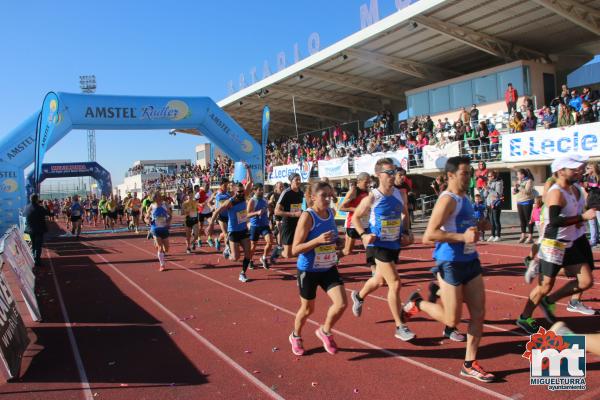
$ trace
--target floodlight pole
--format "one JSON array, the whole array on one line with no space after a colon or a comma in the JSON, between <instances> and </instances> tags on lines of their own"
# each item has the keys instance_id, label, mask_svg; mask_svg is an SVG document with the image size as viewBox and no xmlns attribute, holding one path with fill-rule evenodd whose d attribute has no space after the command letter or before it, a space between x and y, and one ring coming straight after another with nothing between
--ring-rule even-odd
<instances>
[{"instance_id":1,"label":"floodlight pole","mask_svg":"<svg viewBox=\"0 0 600 400\"><path fill-rule=\"evenodd\" d=\"M86 75L84 76L80 76L80 88L83 93L91 94L95 93L96 89L96 79L95 75ZM88 161L96 161L96 141L95 130L87 130L87 141ZM89 182L90 189L91 191L91 186L94 179L90 177Z\"/></svg>"}]
</instances>

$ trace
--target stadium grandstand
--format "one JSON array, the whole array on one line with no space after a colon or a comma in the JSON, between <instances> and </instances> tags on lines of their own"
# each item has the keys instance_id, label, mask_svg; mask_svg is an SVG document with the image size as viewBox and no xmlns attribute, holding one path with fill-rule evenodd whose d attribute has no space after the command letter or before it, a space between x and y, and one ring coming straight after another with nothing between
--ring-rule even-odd
<instances>
[{"instance_id":1,"label":"stadium grandstand","mask_svg":"<svg viewBox=\"0 0 600 400\"><path fill-rule=\"evenodd\" d=\"M267 182L272 183L286 175L280 173L272 180L273 172L286 166L308 165L313 177L326 175L343 190L356 173L356 159L375 152L406 151L406 166L421 195L432 194L432 179L440 173L440 160L456 151L471 156L474 162L483 161L498 172L507 183L515 179L515 168L528 167L539 189L549 174L548 165L554 157L504 157L502 147L507 135L535 130L537 135L544 135L547 129L595 122L598 118L595 87L570 89L566 85L568 75L600 53L600 1L498 0L483 2L464 0L420 0L391 15L376 22L332 45L223 99L219 104L256 138L260 137L261 111L266 104L271 108L271 124L266 162ZM341 160L348 164L341 174L324 174L324 161ZM220 175L232 172L227 168L212 169ZM510 185L505 185L505 196L511 198ZM514 202L506 201L505 208L515 208ZM513 105L509 85L516 91ZM591 156L600 156L600 150Z\"/></svg>"}]
</instances>

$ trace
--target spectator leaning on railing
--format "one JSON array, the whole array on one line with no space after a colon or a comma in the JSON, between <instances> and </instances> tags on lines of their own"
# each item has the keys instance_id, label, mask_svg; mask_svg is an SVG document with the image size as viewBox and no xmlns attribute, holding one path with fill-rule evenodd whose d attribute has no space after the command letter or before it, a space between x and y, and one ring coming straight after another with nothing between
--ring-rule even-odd
<instances>
[{"instance_id":1,"label":"spectator leaning on railing","mask_svg":"<svg viewBox=\"0 0 600 400\"><path fill-rule=\"evenodd\" d=\"M558 121L557 123L558 127L562 127L569 126L573 125L575 121L572 113L569 109L567 105L561 102L558 106Z\"/></svg>"},{"instance_id":2,"label":"spectator leaning on railing","mask_svg":"<svg viewBox=\"0 0 600 400\"><path fill-rule=\"evenodd\" d=\"M554 114L549 106L544 106L542 113L542 123L545 129L549 129L554 128L557 126L557 119L555 113Z\"/></svg>"},{"instance_id":3,"label":"spectator leaning on railing","mask_svg":"<svg viewBox=\"0 0 600 400\"><path fill-rule=\"evenodd\" d=\"M526 117L524 121L523 127L523 131L532 131L536 130L537 126L537 118L535 115L534 111L531 109L527 109L526 113Z\"/></svg>"}]
</instances>

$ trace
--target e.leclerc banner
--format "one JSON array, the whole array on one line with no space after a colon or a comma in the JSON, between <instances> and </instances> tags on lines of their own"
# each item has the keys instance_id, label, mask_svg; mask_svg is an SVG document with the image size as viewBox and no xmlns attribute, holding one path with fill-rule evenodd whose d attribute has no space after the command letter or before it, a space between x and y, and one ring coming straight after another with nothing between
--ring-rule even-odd
<instances>
[{"instance_id":1,"label":"e.leclerc banner","mask_svg":"<svg viewBox=\"0 0 600 400\"><path fill-rule=\"evenodd\" d=\"M43 103L40 122L38 126L38 132L36 132L36 146L35 169L35 173L34 175L36 184L37 186L42 173L42 165L45 153L48 146L49 140L53 132L55 127L59 122L59 100L57 95L53 92L49 92L46 96Z\"/></svg>"},{"instance_id":2,"label":"e.leclerc banner","mask_svg":"<svg viewBox=\"0 0 600 400\"><path fill-rule=\"evenodd\" d=\"M20 231L15 225L3 238L0 248L4 262L9 265L18 279L19 288L23 296L26 305L34 321L41 321L41 315L35 294L35 277L33 272L34 260L30 249L24 240Z\"/></svg>"},{"instance_id":3,"label":"e.leclerc banner","mask_svg":"<svg viewBox=\"0 0 600 400\"><path fill-rule=\"evenodd\" d=\"M514 162L538 160L552 160L556 158L570 154L577 154L589 156L600 156L600 123L592 123L561 128L555 128L547 130L539 130L502 135L502 161L509 162Z\"/></svg>"},{"instance_id":4,"label":"e.leclerc banner","mask_svg":"<svg viewBox=\"0 0 600 400\"><path fill-rule=\"evenodd\" d=\"M274 167L272 172L269 175L268 180L271 185L277 182L289 182L289 176L293 173L299 173L301 178L301 182L305 183L309 181L311 171L313 167L313 162L305 161L300 163Z\"/></svg>"},{"instance_id":5,"label":"e.leclerc banner","mask_svg":"<svg viewBox=\"0 0 600 400\"><path fill-rule=\"evenodd\" d=\"M19 374L23 355L29 343L26 329L22 319L17 309L14 297L2 273L0 272L0 351L1 357L9 378L17 377ZM0 257L0 271L2 270L2 260Z\"/></svg>"}]
</instances>

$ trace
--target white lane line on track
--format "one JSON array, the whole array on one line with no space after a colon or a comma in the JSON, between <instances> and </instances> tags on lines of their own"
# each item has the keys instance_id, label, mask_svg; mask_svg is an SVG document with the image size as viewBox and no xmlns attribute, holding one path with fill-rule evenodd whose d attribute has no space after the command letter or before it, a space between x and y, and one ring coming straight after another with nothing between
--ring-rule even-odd
<instances>
[{"instance_id":1,"label":"white lane line on track","mask_svg":"<svg viewBox=\"0 0 600 400\"><path fill-rule=\"evenodd\" d=\"M516 258L522 260L524 259L524 256L518 256L507 254L500 254L496 253L484 252L478 250L479 255L482 256L486 255L493 256L503 257ZM398 257L401 259L416 261L429 261L433 263L435 261L431 258L422 258L403 256ZM524 274L514 273L507 270L506 275L513 276L521 276ZM420 248L412 248L408 247L404 251L410 251L425 250ZM555 277L558 280L569 281L572 279L560 276ZM593 282L593 286L600 286L600 282ZM492 244L488 244L488 246L493 246L499 243ZM597 290L593 287L587 290Z\"/></svg>"},{"instance_id":2,"label":"white lane line on track","mask_svg":"<svg viewBox=\"0 0 600 400\"><path fill-rule=\"evenodd\" d=\"M483 289L487 292L489 292L517 298L528 299L528 297L526 296L508 293L506 292L498 291L490 289ZM365 269L370 271L369 267L356 266L356 268L358 268ZM567 303L564 303L558 302L555 304L567 306ZM388 300L377 296L373 296L373 297L381 299L386 301ZM400 258L409 259L411 258L400 256ZM402 275L402 271L400 269L400 275ZM368 295L371 296L373 295Z\"/></svg>"},{"instance_id":3,"label":"white lane line on track","mask_svg":"<svg viewBox=\"0 0 600 400\"><path fill-rule=\"evenodd\" d=\"M510 400L510 397L465 380L456 376L434 368L422 363L401 355L395 352L383 348L338 330L334 330L335 333L361 345L381 352L394 358L408 363L469 387L498 399ZM193 274L201 277L223 287L250 298L256 301L284 312L292 316L297 314L292 311L243 291L219 281L206 275L190 269L179 263L172 261L170 263L179 267ZM120 239L117 240L129 246L137 249L147 254L152 255L153 253L145 249ZM308 322L316 326L320 326L320 323L308 318Z\"/></svg>"},{"instance_id":4,"label":"white lane line on track","mask_svg":"<svg viewBox=\"0 0 600 400\"><path fill-rule=\"evenodd\" d=\"M80 379L81 384L85 400L94 400L94 398L85 369L74 334L72 330L72 327L58 282L56 272L54 268L50 251L46 249L46 255L47 255L52 273L54 284L57 291L57 295L67 331L67 335L70 343Z\"/></svg>"},{"instance_id":5,"label":"white lane line on track","mask_svg":"<svg viewBox=\"0 0 600 400\"><path fill-rule=\"evenodd\" d=\"M484 324L484 326L494 330L505 332L512 334L512 335L521 337L523 336L527 336L529 335L522 334L509 329L504 328L494 325ZM271 270L290 276L295 276L295 275L276 268L271 268ZM375 295L369 294L368 296L387 303L387 299L383 297ZM352 292L354 290L347 288L344 289L348 292ZM460 321L464 323L469 323L465 319ZM497 293L502 293L501 291ZM365 268L367 267L360 267Z\"/></svg>"},{"instance_id":6,"label":"white lane line on track","mask_svg":"<svg viewBox=\"0 0 600 400\"><path fill-rule=\"evenodd\" d=\"M186 324L176 315L136 283L117 268L102 255L91 249L93 253L101 259L107 265L141 293L149 300L171 318L175 322L182 327L198 340L229 365L250 381L271 398L278 400L284 400L284 398L262 382L227 355L211 342L192 328L190 325Z\"/></svg>"}]
</instances>

